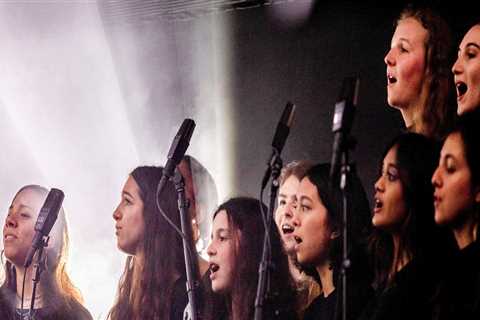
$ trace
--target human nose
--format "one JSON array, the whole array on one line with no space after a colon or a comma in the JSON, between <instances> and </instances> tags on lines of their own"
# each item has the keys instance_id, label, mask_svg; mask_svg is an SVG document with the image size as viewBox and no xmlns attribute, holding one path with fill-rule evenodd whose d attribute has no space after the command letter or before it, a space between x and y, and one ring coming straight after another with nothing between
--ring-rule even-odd
<instances>
[{"instance_id":1,"label":"human nose","mask_svg":"<svg viewBox=\"0 0 480 320\"><path fill-rule=\"evenodd\" d=\"M216 249L214 243L214 242L215 241L211 240L209 245L207 247L207 255L210 257L215 255L216 253Z\"/></svg>"},{"instance_id":2,"label":"human nose","mask_svg":"<svg viewBox=\"0 0 480 320\"><path fill-rule=\"evenodd\" d=\"M112 216L115 221L117 221L121 219L122 215L120 210L118 206L114 211Z\"/></svg>"},{"instance_id":3,"label":"human nose","mask_svg":"<svg viewBox=\"0 0 480 320\"><path fill-rule=\"evenodd\" d=\"M13 214L8 214L6 218L5 225L6 227L13 228L17 227L18 224L16 219Z\"/></svg>"},{"instance_id":4,"label":"human nose","mask_svg":"<svg viewBox=\"0 0 480 320\"><path fill-rule=\"evenodd\" d=\"M434 172L431 179L432 185L436 188L440 188L442 184L441 176L439 168L437 166L437 168Z\"/></svg>"},{"instance_id":5,"label":"human nose","mask_svg":"<svg viewBox=\"0 0 480 320\"><path fill-rule=\"evenodd\" d=\"M383 192L384 190L384 183L383 176L380 176L377 180L374 185L374 188L376 192Z\"/></svg>"},{"instance_id":6,"label":"human nose","mask_svg":"<svg viewBox=\"0 0 480 320\"><path fill-rule=\"evenodd\" d=\"M384 58L384 61L387 66L392 66L396 63L395 62L393 51L391 48L387 53Z\"/></svg>"},{"instance_id":7,"label":"human nose","mask_svg":"<svg viewBox=\"0 0 480 320\"><path fill-rule=\"evenodd\" d=\"M458 57L454 64L453 63L452 70L453 74L456 75L461 74L463 71L463 65L462 61L460 57Z\"/></svg>"}]
</instances>

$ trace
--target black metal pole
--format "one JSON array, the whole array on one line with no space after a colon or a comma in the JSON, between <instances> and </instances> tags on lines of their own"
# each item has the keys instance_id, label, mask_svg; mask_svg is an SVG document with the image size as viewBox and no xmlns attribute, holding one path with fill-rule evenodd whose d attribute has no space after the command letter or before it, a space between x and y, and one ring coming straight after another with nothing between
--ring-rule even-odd
<instances>
[{"instance_id":1,"label":"black metal pole","mask_svg":"<svg viewBox=\"0 0 480 320\"><path fill-rule=\"evenodd\" d=\"M48 237L47 240L42 240L38 249L37 260L34 266L35 271L33 279L32 278L33 284L32 294L30 308L28 315L28 319L33 320L33 315L35 302L35 298L36 290L37 286L40 281L40 276L44 269L42 258L44 247L46 247L48 243ZM27 270L24 271L27 272Z\"/></svg>"},{"instance_id":2,"label":"black metal pole","mask_svg":"<svg viewBox=\"0 0 480 320\"><path fill-rule=\"evenodd\" d=\"M189 316L189 320L198 320L197 308L195 300L196 296L196 271L198 270L196 257L190 247L190 243L193 243L191 228L188 224L192 222L188 219L187 220L189 203L185 195L185 185L183 177L177 169L175 172L173 179L178 196L177 200L180 214L181 228L182 232L186 236L182 237L187 282L186 285L188 298L190 309Z\"/></svg>"},{"instance_id":3,"label":"black metal pole","mask_svg":"<svg viewBox=\"0 0 480 320\"><path fill-rule=\"evenodd\" d=\"M276 201L277 194L279 187L279 178L282 166L282 160L276 151L270 168L272 180L270 194L270 201L267 213L265 219L266 222L262 256L262 260L259 266L259 277L257 285L257 292L255 302L255 310L254 319L259 320L263 319L265 302L268 299L270 291L270 273L272 268L271 257L270 234Z\"/></svg>"}]
</instances>

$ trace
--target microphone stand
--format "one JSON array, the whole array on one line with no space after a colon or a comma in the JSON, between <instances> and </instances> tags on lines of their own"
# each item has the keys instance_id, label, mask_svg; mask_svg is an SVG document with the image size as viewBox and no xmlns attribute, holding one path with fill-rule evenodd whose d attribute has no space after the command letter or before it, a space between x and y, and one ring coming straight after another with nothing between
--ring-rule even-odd
<instances>
[{"instance_id":1,"label":"microphone stand","mask_svg":"<svg viewBox=\"0 0 480 320\"><path fill-rule=\"evenodd\" d=\"M36 263L34 265L35 273L33 279L32 278L33 284L32 295L29 313L28 314L28 319L33 320L34 320L33 314L34 310L35 298L36 290L37 286L40 281L40 277L45 268L42 259L43 252L45 247L47 247L49 238L48 236L46 240L41 239L39 247L38 250L38 254Z\"/></svg>"},{"instance_id":2,"label":"microphone stand","mask_svg":"<svg viewBox=\"0 0 480 320\"><path fill-rule=\"evenodd\" d=\"M190 256L192 252L187 241L192 239L191 229L189 226L190 221L187 219L189 203L185 195L185 186L184 179L180 173L176 168L174 175L173 180L178 196L178 206L180 214L181 229L185 237L182 237L187 281L186 285L188 298L190 308L190 312L187 312L189 320L197 320L198 318L197 310L195 300L197 285L195 279L196 272L197 270L195 257Z\"/></svg>"},{"instance_id":3,"label":"microphone stand","mask_svg":"<svg viewBox=\"0 0 480 320\"><path fill-rule=\"evenodd\" d=\"M342 288L341 292L342 304L342 320L347 320L347 275L351 265L351 261L348 256L349 252L348 243L348 200L347 196L349 179L351 171L351 165L349 162L349 149L353 149L356 142L354 138L349 135L341 148L341 157L340 180L340 187L342 199L342 235L343 233L342 250L341 279L341 284Z\"/></svg>"},{"instance_id":4,"label":"microphone stand","mask_svg":"<svg viewBox=\"0 0 480 320\"><path fill-rule=\"evenodd\" d=\"M270 271L276 266L272 266L271 259L270 230L271 229L272 219L276 202L276 198L279 187L279 183L278 179L283 165L279 152L274 148L272 159L267 170L271 170L271 177L272 179L270 195L270 201L267 215L263 218L266 222L262 256L261 262L259 266L259 277L257 287L257 292L255 302L255 309L254 320L262 320L265 303L270 294Z\"/></svg>"}]
</instances>

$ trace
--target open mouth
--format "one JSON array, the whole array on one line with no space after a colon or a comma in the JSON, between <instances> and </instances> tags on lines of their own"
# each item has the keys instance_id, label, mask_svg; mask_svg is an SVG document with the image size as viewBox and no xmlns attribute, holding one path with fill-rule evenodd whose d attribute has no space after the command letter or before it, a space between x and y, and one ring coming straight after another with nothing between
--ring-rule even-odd
<instances>
[{"instance_id":1,"label":"open mouth","mask_svg":"<svg viewBox=\"0 0 480 320\"><path fill-rule=\"evenodd\" d=\"M296 236L294 236L294 239L298 245L299 244L303 242L303 241L300 237Z\"/></svg>"},{"instance_id":2,"label":"open mouth","mask_svg":"<svg viewBox=\"0 0 480 320\"><path fill-rule=\"evenodd\" d=\"M397 82L397 79L391 75L387 75L387 80L388 84L393 84Z\"/></svg>"},{"instance_id":3,"label":"open mouth","mask_svg":"<svg viewBox=\"0 0 480 320\"><path fill-rule=\"evenodd\" d=\"M464 96L468 89L468 87L466 83L460 81L456 83L457 97L459 99L460 99Z\"/></svg>"},{"instance_id":4,"label":"open mouth","mask_svg":"<svg viewBox=\"0 0 480 320\"><path fill-rule=\"evenodd\" d=\"M374 205L374 209L375 211L380 210L383 206L382 200L381 202L379 199L375 199Z\"/></svg>"},{"instance_id":5,"label":"open mouth","mask_svg":"<svg viewBox=\"0 0 480 320\"><path fill-rule=\"evenodd\" d=\"M210 266L210 270L212 274L218 271L219 270L219 266L217 264L213 263L211 263Z\"/></svg>"},{"instance_id":6,"label":"open mouth","mask_svg":"<svg viewBox=\"0 0 480 320\"><path fill-rule=\"evenodd\" d=\"M294 229L291 225L285 223L285 224L282 225L282 230L283 234L289 234L293 233Z\"/></svg>"}]
</instances>

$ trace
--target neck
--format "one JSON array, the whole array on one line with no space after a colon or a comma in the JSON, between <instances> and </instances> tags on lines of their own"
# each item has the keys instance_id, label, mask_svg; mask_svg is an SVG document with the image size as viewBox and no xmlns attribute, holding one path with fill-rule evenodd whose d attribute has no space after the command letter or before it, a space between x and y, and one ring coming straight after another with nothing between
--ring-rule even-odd
<instances>
[{"instance_id":1,"label":"neck","mask_svg":"<svg viewBox=\"0 0 480 320\"><path fill-rule=\"evenodd\" d=\"M411 261L411 259L404 247L401 251L400 244L400 236L396 234L392 235L394 247L394 257L390 273L390 277L391 277L401 270L401 269Z\"/></svg>"},{"instance_id":2,"label":"neck","mask_svg":"<svg viewBox=\"0 0 480 320\"><path fill-rule=\"evenodd\" d=\"M476 237L478 225L473 219L474 218L469 218L465 223L458 227L453 229L453 231L457 244L460 249L463 249L476 240Z\"/></svg>"},{"instance_id":3,"label":"neck","mask_svg":"<svg viewBox=\"0 0 480 320\"><path fill-rule=\"evenodd\" d=\"M424 85L418 99L411 104L400 108L401 113L406 127L409 131L422 134L425 130L425 128L422 117L422 111L425 107L426 101L426 93L424 92L426 89Z\"/></svg>"},{"instance_id":4,"label":"neck","mask_svg":"<svg viewBox=\"0 0 480 320\"><path fill-rule=\"evenodd\" d=\"M22 289L24 276L25 276L25 286L23 292L24 297L24 301L23 308L29 308L31 303L33 288L33 281L32 281L34 273L34 268L30 267L26 269L22 266L15 266L16 274L16 283L17 303L17 307L20 308L21 306ZM35 295L35 308L41 308L42 306L41 292L41 288L39 284L37 284Z\"/></svg>"},{"instance_id":5,"label":"neck","mask_svg":"<svg viewBox=\"0 0 480 320\"><path fill-rule=\"evenodd\" d=\"M295 264L295 258L291 256L288 256L288 260L289 268L290 273L297 287L301 284L304 279L304 277L300 271Z\"/></svg>"},{"instance_id":6,"label":"neck","mask_svg":"<svg viewBox=\"0 0 480 320\"><path fill-rule=\"evenodd\" d=\"M327 263L320 265L316 267L316 270L320 278L320 280L324 297L328 297L335 289L335 288L333 280L333 271L330 267L330 261L327 261Z\"/></svg>"}]
</instances>

